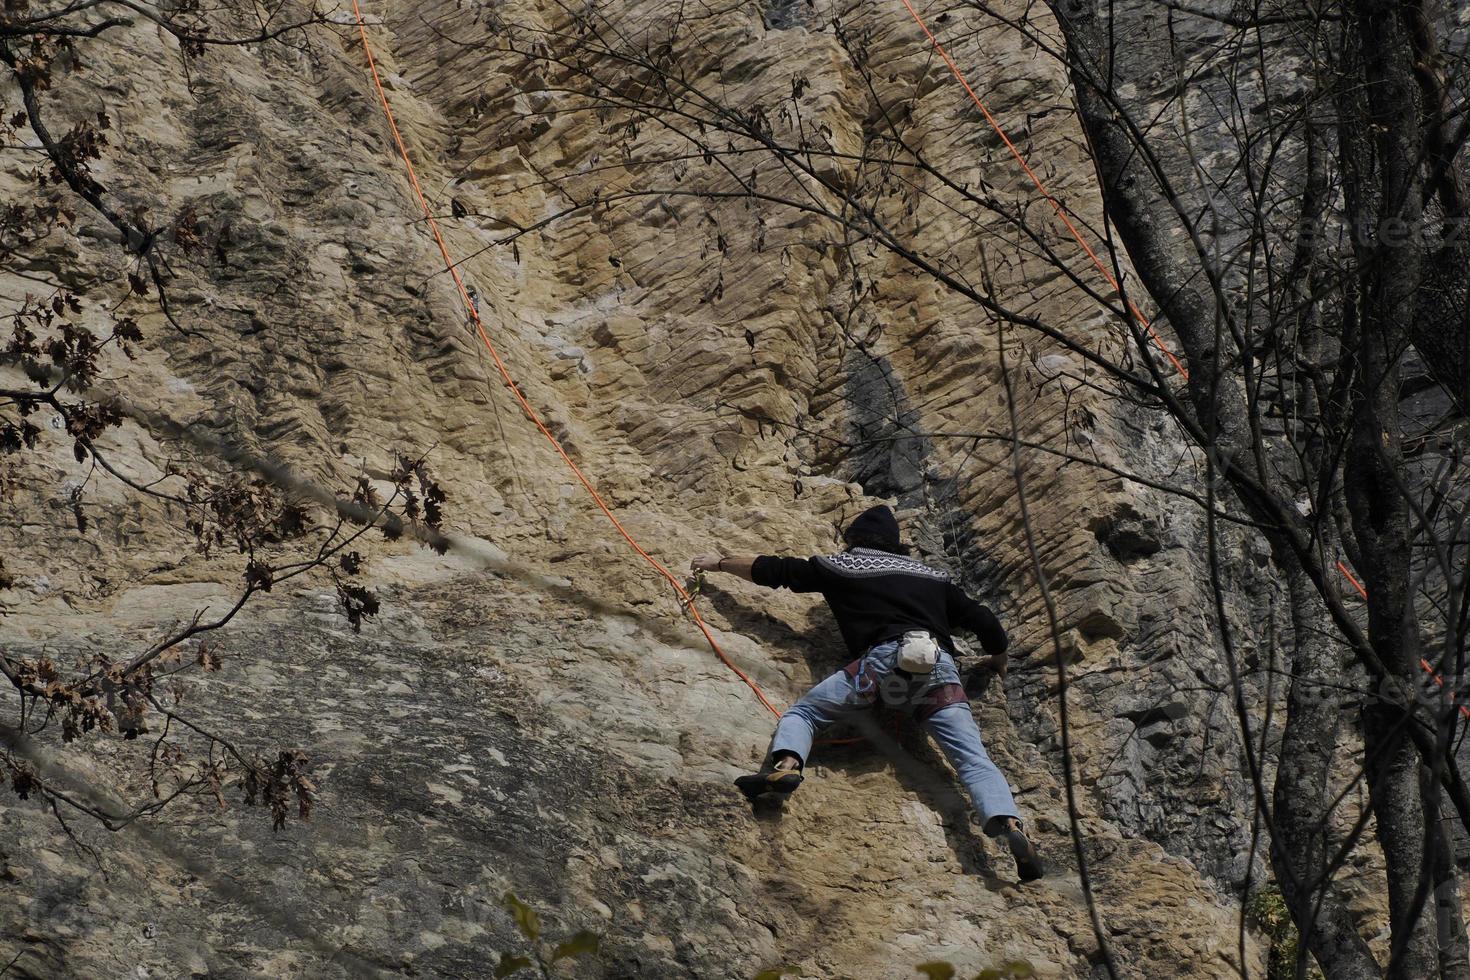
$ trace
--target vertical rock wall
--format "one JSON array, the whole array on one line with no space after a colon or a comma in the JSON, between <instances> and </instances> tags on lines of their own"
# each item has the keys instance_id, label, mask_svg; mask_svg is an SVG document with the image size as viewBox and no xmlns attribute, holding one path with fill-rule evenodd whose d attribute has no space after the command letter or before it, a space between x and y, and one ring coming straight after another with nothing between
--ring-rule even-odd
<instances>
[{"instance_id":1,"label":"vertical rock wall","mask_svg":"<svg viewBox=\"0 0 1470 980\"><path fill-rule=\"evenodd\" d=\"M471 333L394 156L352 29L313 27L307 47L249 46L187 59L152 27L128 27L49 103L60 118L106 99L124 152L108 156L103 180L121 200L167 213L189 204L229 239L226 262L178 262L175 297L194 337L147 316L144 357L118 369L121 390L205 431L269 454L328 487L389 470L394 450L425 452L450 495L449 524L549 582L489 571L470 551L439 560L404 546L375 546L369 563L387 611L354 635L321 585L268 597L219 639L227 664L198 701L211 716L241 718L251 744L300 743L316 758L323 792L314 823L272 835L256 813L190 804L128 839L103 882L34 805L5 801L11 885L31 896L4 924L32 975L153 970L158 975L476 975L518 940L497 896L512 888L543 909L551 928L603 933L608 953L585 976L743 976L784 962L811 976L894 977L935 956L975 969L1022 957L1046 977L1090 976L1099 962L1069 841L1058 732L1056 655L1066 659L1081 824L1111 945L1130 976L1232 976L1253 811L1215 631L1197 507L1115 473L1192 487L1196 466L1175 434L1146 412L1099 393L1095 371L1032 332L1002 327L971 301L808 211L680 194L728 186L676 130L580 110L572 74L506 49L508 31L545 30L548 49L567 51L567 8L533 0L508 4L378 4L370 30L395 112L493 338L524 390L644 545L673 567L702 551L808 553L834 548L838 526L876 498L897 504L919 549L996 609L1013 635L1014 671L973 699L991 751L1016 786L1057 874L1038 888L1009 885L1009 862L978 836L943 762L915 736L916 770L866 749L827 750L780 822L758 822L731 795L728 779L759 761L772 719L703 646L658 578L633 559L510 399ZM649 2L603 7L611 31L632 47L679 24L670 63L688 84L743 109L765 105L781 138L805 126L849 154L888 119L937 171L984 190L996 208L962 207L934 177L916 172L881 211L896 235L1017 311L1107 346L1120 329L1043 252L1096 281L896 3L712 7ZM20 584L0 634L18 652L133 649L168 622L228 597L235 569L188 554L174 516L101 480L87 490L90 530L75 530L61 490L81 475L60 440L27 475L2 534ZM1094 229L1101 224L1092 174L1057 63L1001 21L954 11L943 36L1057 196ZM781 706L842 660L828 615L810 600L719 580L705 606L724 643ZM1272 608L1253 541L1235 534L1225 588L1245 657L1261 656ZM122 272L124 258L87 215L80 241L0 280L8 304L30 288L18 273ZM1006 349L1021 437L1077 458L1029 449L1019 456L1037 557L1057 605L1060 644L1053 643L1021 520L1000 356ZM115 455L141 477L158 476L180 447L131 422L113 438ZM772 193L830 193L760 162ZM831 26L833 17L866 49L867 81ZM127 772L126 746L103 752L91 775ZM839 155L822 164L843 181L874 177ZM30 160L4 150L5 180L14 187ZM1019 208L1041 234L1029 239L1007 217Z\"/></svg>"}]
</instances>

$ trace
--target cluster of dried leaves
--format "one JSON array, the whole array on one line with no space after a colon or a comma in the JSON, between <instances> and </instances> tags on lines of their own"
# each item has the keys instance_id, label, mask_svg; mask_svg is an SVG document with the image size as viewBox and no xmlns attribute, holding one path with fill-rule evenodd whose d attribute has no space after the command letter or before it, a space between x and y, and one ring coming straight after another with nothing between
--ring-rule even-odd
<instances>
[{"instance_id":1,"label":"cluster of dried leaves","mask_svg":"<svg viewBox=\"0 0 1470 980\"><path fill-rule=\"evenodd\" d=\"M88 71L82 55L89 41L143 18L175 38L187 62L217 43L303 43L300 28L325 19L315 8L295 22L233 4L209 5L187 0L157 7L112 0L38 8L23 0L0 0L0 69L19 104L0 99L0 142L35 147L38 161L15 200L0 202L0 262L40 284L37 292L5 315L0 335L0 385L0 502L13 501L29 465L40 465L63 439L84 473L66 492L78 536L89 534L85 492L96 480L116 481L179 529L180 561L239 575L233 605L208 619L204 609L132 651L65 658L56 654L24 655L0 646L0 671L17 696L0 719L0 767L18 798L43 800L71 836L64 813L85 814L116 830L184 795L224 802L226 788L237 787L245 803L268 808L277 830L294 814L309 819L316 793L307 753L299 748L251 751L234 724L212 730L190 715L187 672L218 673L225 659L208 635L228 625L252 598L296 577L313 576L334 584L343 614L355 631L380 610L380 599L365 583L367 532L395 541L413 527L442 551L443 491L421 455L397 454L392 469L375 481L364 472L336 507L305 501L263 479L235 472L224 460L191 458L183 447L151 482L130 475L110 459L109 435L128 424L131 408L111 387L146 342L139 320L156 312L179 333L193 335L178 319L168 289L178 263L227 264L231 218L202 214L192 204L161 220L150 219L147 205L103 185L112 121L105 107L69 119L57 92L70 76ZM76 779L54 749L80 750L104 737L151 742L145 763L152 798L120 810ZM115 230L125 268L83 271L61 284L43 260L74 236L79 213L100 218ZM0 560L0 593L19 585Z\"/></svg>"},{"instance_id":2,"label":"cluster of dried leaves","mask_svg":"<svg viewBox=\"0 0 1470 980\"><path fill-rule=\"evenodd\" d=\"M304 820L311 815L314 790L306 752L293 747L264 757L237 746L235 733L209 730L185 715L189 687L178 676L187 671L219 672L223 657L203 635L225 627L257 592L269 592L278 583L309 574L325 576L336 586L343 613L355 630L379 610L379 598L360 580L367 565L362 537L374 529L390 540L400 537L407 523L424 524L429 501L437 525L445 495L422 459L403 460L394 471L392 489L380 496L366 476L360 478L353 502L371 504L369 515L353 521L339 514L328 517L262 481L173 469L169 478L184 485L176 494L151 488L181 510L198 559L213 563L235 563L242 581L233 606L215 619L205 619L202 611L126 660L95 654L64 667L51 656L20 658L0 649L0 668L19 695L19 715L8 729L30 737L54 729L66 745L90 736L111 734L128 741L156 733L148 764L154 800L131 813L95 812L107 827L121 827L162 802L183 795L210 796L223 805L222 787L237 782L246 803L269 807L274 828L282 828L293 810ZM72 802L12 750L3 753L14 791L26 799L35 793ZM191 760L176 744L181 735L204 741L204 757Z\"/></svg>"}]
</instances>

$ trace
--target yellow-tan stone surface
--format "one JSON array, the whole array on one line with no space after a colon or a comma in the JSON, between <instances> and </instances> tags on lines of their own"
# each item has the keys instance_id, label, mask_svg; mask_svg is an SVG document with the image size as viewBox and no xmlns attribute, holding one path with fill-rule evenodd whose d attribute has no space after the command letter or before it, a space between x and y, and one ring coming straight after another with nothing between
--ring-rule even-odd
<instances>
[{"instance_id":1,"label":"yellow-tan stone surface","mask_svg":"<svg viewBox=\"0 0 1470 980\"><path fill-rule=\"evenodd\" d=\"M1012 375L1020 437L1079 458L1026 449L1019 456L1037 558L1058 608L1081 834L1102 926L1125 977L1235 977L1240 951L1260 967L1236 895L1251 872L1252 804L1214 633L1197 508L1113 472L1190 485L1195 465L1170 429L1096 387L1097 373L1031 330L1000 326L972 301L831 219L768 201L698 195L734 189L754 166L763 192L841 211L832 189L752 152L703 161L687 119L662 126L590 106L587 79L544 60L573 54L571 8L546 0L501 3L370 3L369 32L399 125L491 336L522 389L641 544L679 574L702 552L812 554L836 548L841 524L880 499L895 504L919 550L996 610L1013 637L1010 678L977 686L973 707L992 754L1011 780L1053 871L1044 882L1018 887L1009 857L981 836L937 751L908 733L903 765L867 746L822 749L781 818L754 816L729 781L759 763L774 720L708 649L664 582L632 554L509 395L471 329L392 147L350 15L307 29L306 43L245 45L188 57L146 20L115 31L46 102L58 123L106 103L114 142L95 172L118 200L162 217L190 205L216 233L228 222L227 262L177 257L170 291L187 336L119 285L89 289L85 319L100 326L119 302L145 325L139 360L109 362L108 387L202 434L281 461L301 478L333 490L390 471L395 452L424 454L449 495L446 525L463 543L442 557L407 542L364 545L383 612L352 632L327 581L312 580L262 596L216 637L224 668L190 683L192 708L261 752L289 743L309 752L320 791L315 817L274 834L258 811L189 801L119 835L79 830L105 847L105 879L34 803L4 800L5 933L23 976L489 976L497 953L524 949L499 896L511 889L539 909L550 933L598 932L604 953L560 968L575 976L745 977L781 965L804 977L902 978L923 960L948 959L971 972L1019 958L1047 978L1100 976L1064 794L1054 645L1019 506L1001 351ZM1018 206L1079 280L1098 280L898 4L691 4L663 0L600 5L608 43L635 50L673 33L669 62L686 85L740 112L763 105L778 141L817 133L833 151L811 164L821 178L854 188L884 179L864 148L889 124L932 166L997 203L987 211L913 168L878 207L893 235L1018 312L1115 351L1119 326L1004 216ZM195 554L175 512L98 473L85 484L86 531L77 531L68 494L88 473L50 429L0 523L12 588L0 640L19 653L132 652L200 609L226 606L240 586L240 562ZM1094 176L1058 64L999 21L966 9L946 21L953 53L1061 200L1095 229L1101 225ZM844 660L828 614L813 597L772 592L714 577L700 606L726 649L780 707ZM79 234L0 278L7 308L38 289L32 277L118 279L130 264L103 221L79 205ZM101 445L139 483L162 478L171 460L217 465L206 449L131 420ZM126 745L105 738L87 754L48 745L56 760L130 800L146 796ZM1261 628L1248 552L1228 582L1246 657ZM0 150L6 191L19 194L35 152ZM624 69L583 50L604 80Z\"/></svg>"}]
</instances>

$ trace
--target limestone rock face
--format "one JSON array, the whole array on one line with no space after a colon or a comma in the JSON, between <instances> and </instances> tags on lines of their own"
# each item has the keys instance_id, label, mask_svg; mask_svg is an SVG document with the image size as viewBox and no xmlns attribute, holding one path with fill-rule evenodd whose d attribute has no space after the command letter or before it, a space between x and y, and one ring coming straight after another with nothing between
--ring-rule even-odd
<instances>
[{"instance_id":1,"label":"limestone rock face","mask_svg":"<svg viewBox=\"0 0 1470 980\"><path fill-rule=\"evenodd\" d=\"M262 596L213 639L224 667L188 683L190 709L255 751L303 747L320 790L313 819L278 832L228 788L229 808L190 799L116 834L76 825L80 839L102 847L105 878L35 802L3 798L4 934L21 976L489 976L497 954L525 951L500 897L511 890L539 909L550 936L593 930L604 951L560 968L579 976L741 977L784 965L807 977L903 977L927 959L978 969L1024 959L1044 978L1101 975L1073 840L1080 836L1104 933L1124 976L1228 977L1260 953L1241 923L1240 888L1260 870L1252 813L1195 504L1147 484L1193 486L1195 465L1174 432L1143 410L1101 394L1099 372L1037 333L999 324L969 297L814 212L733 195L753 161L769 194L839 209L823 183L879 180L858 157L889 124L935 169L996 202L961 206L934 174L915 168L881 217L957 284L987 282L1008 309L1107 346L1120 329L1042 250L1096 289L1099 281L898 5L634 3L605 8L605 43L635 51L678 26L668 60L684 83L746 112L763 106L777 142L806 127L834 148L805 175L745 157L684 124L629 126L625 107L597 112L570 61L576 25L561 3L373 3L369 32L399 125L492 340L523 392L645 549L680 574L695 553L818 553L837 548L839 526L879 499L895 504L918 551L995 609L1012 636L1013 667L1004 685L976 678L973 711L1054 871L1042 884L1016 886L1010 859L980 835L948 767L919 735L903 733L898 761L868 745L822 748L782 817L752 815L729 781L760 763L774 719L710 651L664 581L630 551L511 396L473 332L397 160L351 20L309 28L309 44L236 46L187 57L146 22L123 28L45 103L60 123L106 101L118 146L96 170L119 202L167 215L190 205L228 244L225 261L179 258L171 288L184 335L142 300L93 289L92 322L120 301L137 310L147 335L138 359L114 363L114 389L198 434L278 460L301 478L331 489L387 474L396 451L428 455L459 541L443 559L408 543L362 545L384 611L353 632L327 582L314 580ZM0 531L14 586L0 638L17 655L128 654L239 592L240 561L194 555L177 513L99 473L83 489L84 532L69 502L88 474L54 432L25 469ZM1060 66L1001 22L967 11L949 19L955 57L1069 210L1100 228L1097 191ZM828 614L813 597L768 592L724 576L710 582L700 608L729 655L781 708L844 660ZM29 276L120 279L129 259L82 205L80 238L0 277L8 307L36 288ZM1265 656L1273 603L1251 543L1225 529L1227 609L1242 662ZM32 746L67 776L135 801L151 791L133 775L149 744L99 738L97 751ZM207 450L132 419L102 444L133 480L156 481L181 454L213 466ZM23 184L33 153L1 150L7 192ZM1027 238L1005 215L1025 204L1039 239ZM623 70L581 41L599 79ZM1063 740L1070 743L1076 819L1067 804ZM1058 661L1067 673L1068 731L1061 728Z\"/></svg>"}]
</instances>

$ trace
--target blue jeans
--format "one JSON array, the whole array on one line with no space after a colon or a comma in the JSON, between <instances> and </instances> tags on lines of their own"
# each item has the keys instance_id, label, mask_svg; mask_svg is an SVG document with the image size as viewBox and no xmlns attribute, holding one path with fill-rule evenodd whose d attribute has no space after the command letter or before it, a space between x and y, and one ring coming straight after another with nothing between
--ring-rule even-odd
<instances>
[{"instance_id":1,"label":"blue jeans","mask_svg":"<svg viewBox=\"0 0 1470 980\"><path fill-rule=\"evenodd\" d=\"M898 643L897 639L873 646L864 656L856 678L841 670L818 683L780 717L772 745L773 757L790 752L804 765L817 732L850 714L882 702L891 706L912 706L923 703L924 694L942 685L961 682L957 667L949 651L943 651L932 673L911 678L895 672ZM1020 816L1006 780L988 755L968 704L960 701L937 710L923 722L926 731L938 742L969 793L985 832L993 835L1004 830L1005 818Z\"/></svg>"}]
</instances>

